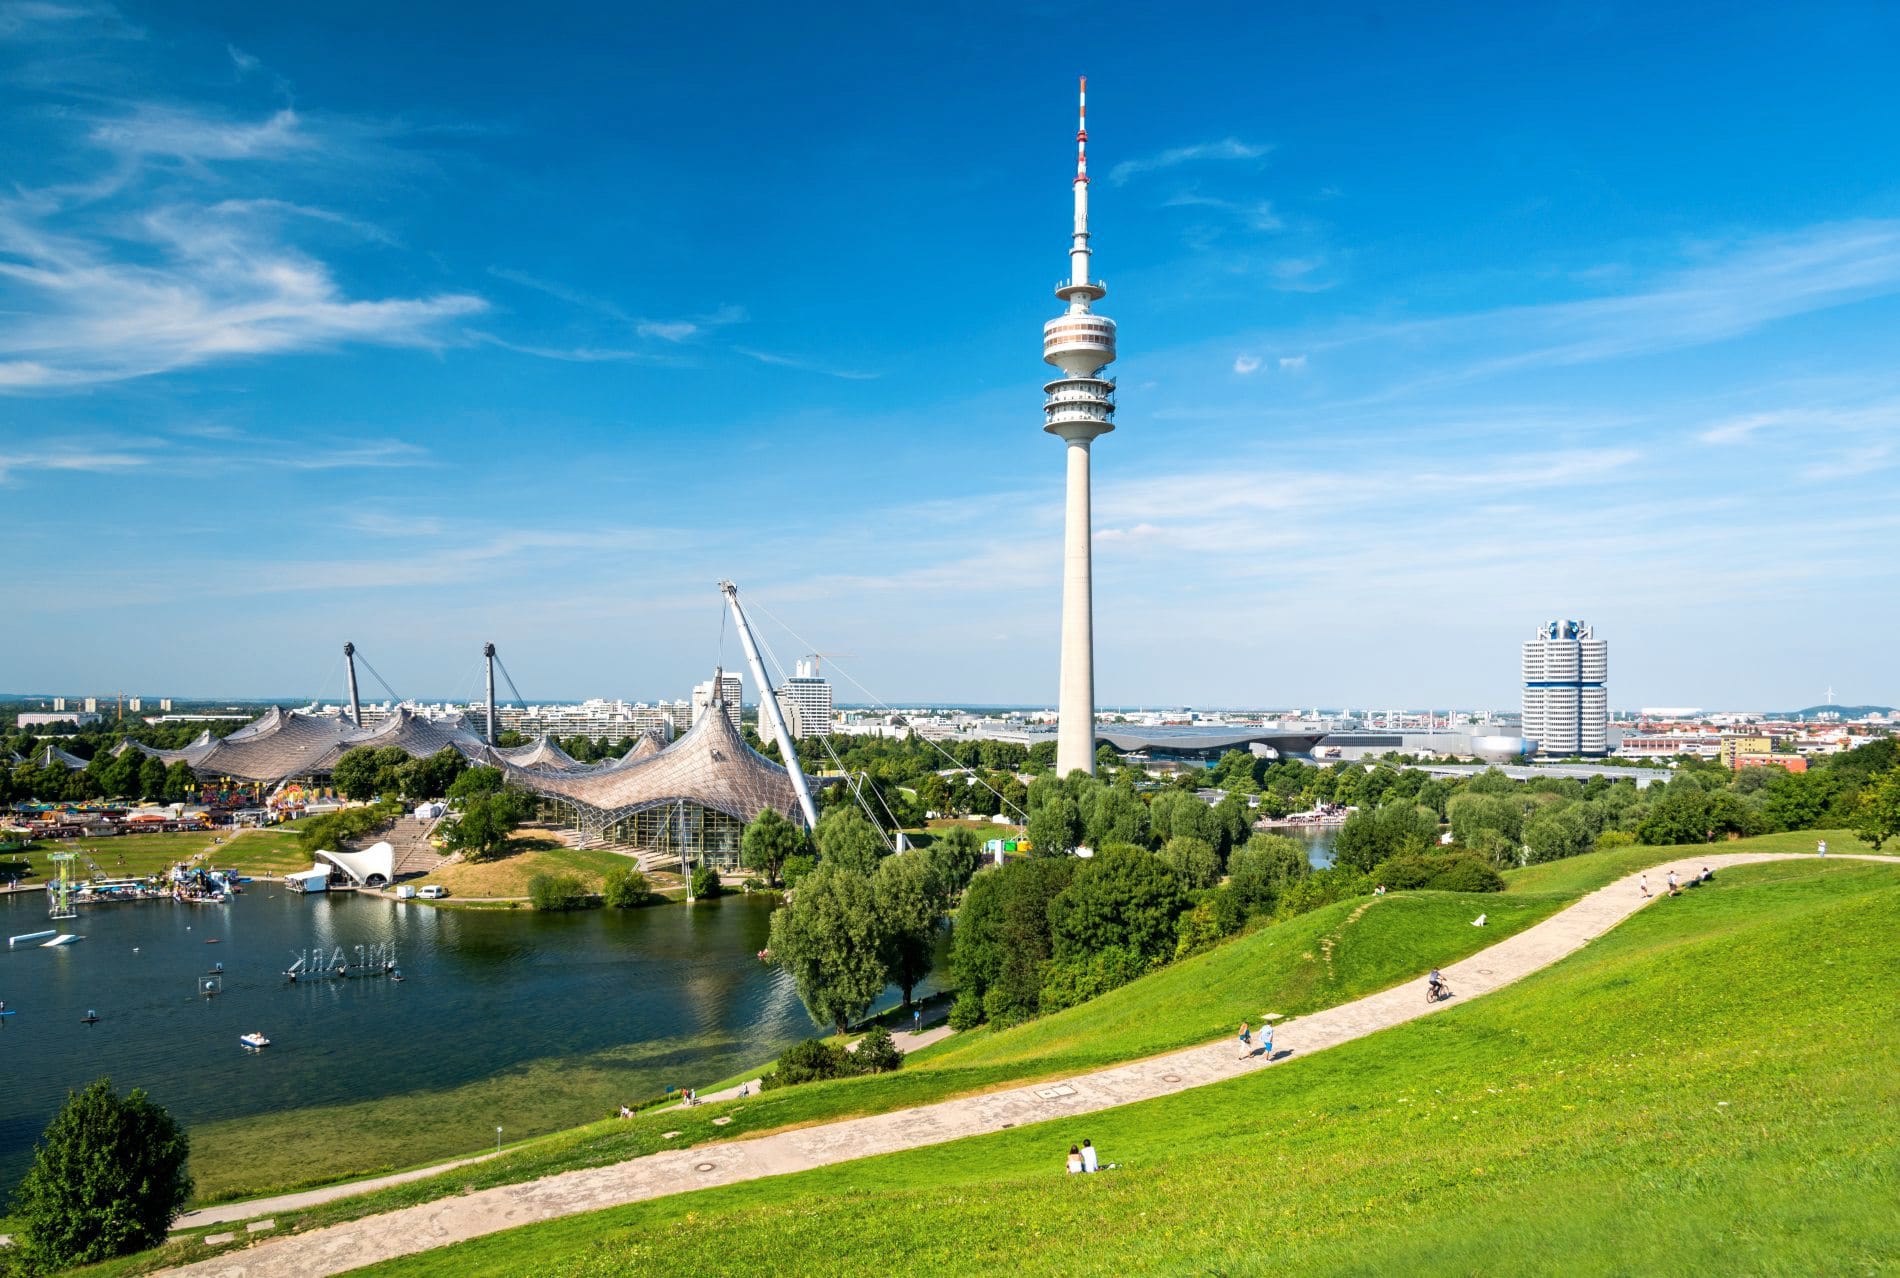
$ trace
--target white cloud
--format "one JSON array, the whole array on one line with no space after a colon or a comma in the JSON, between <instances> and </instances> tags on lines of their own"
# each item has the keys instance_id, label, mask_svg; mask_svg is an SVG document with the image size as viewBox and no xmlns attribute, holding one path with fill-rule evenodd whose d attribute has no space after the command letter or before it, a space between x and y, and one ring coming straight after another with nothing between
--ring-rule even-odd
<instances>
[{"instance_id":1,"label":"white cloud","mask_svg":"<svg viewBox=\"0 0 1900 1278\"><path fill-rule=\"evenodd\" d=\"M1233 371L1237 374L1245 376L1253 373L1261 367L1262 361L1260 357L1243 353L1235 358L1233 365Z\"/></svg>"},{"instance_id":2,"label":"white cloud","mask_svg":"<svg viewBox=\"0 0 1900 1278\"><path fill-rule=\"evenodd\" d=\"M1272 148L1267 145L1245 143L1233 138L1169 149L1154 155L1122 162L1111 169L1109 178L1119 186L1138 174L1174 168L1186 164L1207 161L1227 161L1256 159L1268 153Z\"/></svg>"},{"instance_id":3,"label":"white cloud","mask_svg":"<svg viewBox=\"0 0 1900 1278\"><path fill-rule=\"evenodd\" d=\"M227 43L226 50L229 57L236 69L242 74L247 74L257 69L261 64L259 59L239 48L234 44Z\"/></svg>"},{"instance_id":4,"label":"white cloud","mask_svg":"<svg viewBox=\"0 0 1900 1278\"><path fill-rule=\"evenodd\" d=\"M130 158L165 158L188 161L278 159L320 147L320 139L304 127L296 111L285 107L262 121L233 120L160 104L141 104L127 115L96 123L87 138L96 147Z\"/></svg>"},{"instance_id":5,"label":"white cloud","mask_svg":"<svg viewBox=\"0 0 1900 1278\"><path fill-rule=\"evenodd\" d=\"M800 358L742 347L733 347L738 353L758 362L773 366L788 368L846 380L875 380L882 374L874 372L825 367Z\"/></svg>"},{"instance_id":6,"label":"white cloud","mask_svg":"<svg viewBox=\"0 0 1900 1278\"><path fill-rule=\"evenodd\" d=\"M149 456L123 450L95 450L74 446L58 446L47 448L31 448L18 451L0 451L0 484L8 483L15 471L42 470L97 473L108 473L145 466L150 462Z\"/></svg>"},{"instance_id":7,"label":"white cloud","mask_svg":"<svg viewBox=\"0 0 1900 1278\"><path fill-rule=\"evenodd\" d=\"M1263 232L1283 229L1284 223L1277 214L1271 201L1235 201L1190 191L1176 194L1164 202L1164 207L1204 207L1216 209L1231 215L1249 229Z\"/></svg>"},{"instance_id":8,"label":"white cloud","mask_svg":"<svg viewBox=\"0 0 1900 1278\"><path fill-rule=\"evenodd\" d=\"M1281 370L1287 372L1303 372L1307 365L1307 357L1304 353L1296 356L1279 357L1278 365Z\"/></svg>"}]
</instances>

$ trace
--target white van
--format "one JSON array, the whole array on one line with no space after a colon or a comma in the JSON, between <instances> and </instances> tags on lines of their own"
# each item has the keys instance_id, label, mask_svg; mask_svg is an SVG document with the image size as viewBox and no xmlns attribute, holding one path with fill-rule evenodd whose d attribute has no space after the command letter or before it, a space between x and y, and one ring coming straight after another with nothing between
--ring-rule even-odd
<instances>
[{"instance_id":1,"label":"white van","mask_svg":"<svg viewBox=\"0 0 1900 1278\"><path fill-rule=\"evenodd\" d=\"M416 895L420 898L434 900L446 898L449 894L447 889L441 885L431 884L419 887L416 891Z\"/></svg>"}]
</instances>

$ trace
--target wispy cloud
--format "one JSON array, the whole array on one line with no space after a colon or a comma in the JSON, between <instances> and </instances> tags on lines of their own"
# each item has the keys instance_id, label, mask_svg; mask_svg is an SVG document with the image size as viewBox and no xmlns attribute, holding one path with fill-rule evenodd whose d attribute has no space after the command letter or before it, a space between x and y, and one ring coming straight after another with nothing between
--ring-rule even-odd
<instances>
[{"instance_id":1,"label":"wispy cloud","mask_svg":"<svg viewBox=\"0 0 1900 1278\"><path fill-rule=\"evenodd\" d=\"M1235 358L1233 365L1233 371L1237 374L1245 376L1253 373L1261 367L1262 361L1259 356L1248 354L1241 354Z\"/></svg>"},{"instance_id":2,"label":"wispy cloud","mask_svg":"<svg viewBox=\"0 0 1900 1278\"><path fill-rule=\"evenodd\" d=\"M1307 357L1304 353L1296 356L1279 357L1278 366L1283 372L1303 372L1307 366Z\"/></svg>"},{"instance_id":3,"label":"wispy cloud","mask_svg":"<svg viewBox=\"0 0 1900 1278\"><path fill-rule=\"evenodd\" d=\"M14 450L0 450L0 484L8 483L16 472L35 470L99 473L108 473L141 467L149 464L149 456L130 451L98 450L74 446Z\"/></svg>"},{"instance_id":4,"label":"wispy cloud","mask_svg":"<svg viewBox=\"0 0 1900 1278\"><path fill-rule=\"evenodd\" d=\"M1110 170L1110 180L1119 185L1140 174L1175 168L1187 164L1209 161L1232 161L1257 159L1272 150L1268 145L1245 143L1233 137L1161 151L1154 155L1121 162Z\"/></svg>"},{"instance_id":5,"label":"wispy cloud","mask_svg":"<svg viewBox=\"0 0 1900 1278\"><path fill-rule=\"evenodd\" d=\"M0 6L0 40L63 39L83 35L91 38L136 39L143 37L143 31L125 20L116 8L108 4L67 3L56 0L11 0Z\"/></svg>"},{"instance_id":6,"label":"wispy cloud","mask_svg":"<svg viewBox=\"0 0 1900 1278\"><path fill-rule=\"evenodd\" d=\"M488 332L471 330L469 336L474 339L515 353L540 358L575 363L636 363L658 365L681 365L688 362L679 355L638 349L582 346L560 347L513 342Z\"/></svg>"},{"instance_id":7,"label":"wispy cloud","mask_svg":"<svg viewBox=\"0 0 1900 1278\"><path fill-rule=\"evenodd\" d=\"M763 364L808 372L845 380L874 380L880 377L881 373L823 366L801 358L742 347L733 347L738 353Z\"/></svg>"},{"instance_id":8,"label":"wispy cloud","mask_svg":"<svg viewBox=\"0 0 1900 1278\"><path fill-rule=\"evenodd\" d=\"M1248 229L1263 232L1281 230L1285 225L1269 200L1237 201L1190 191L1176 194L1164 202L1164 207L1201 207L1214 209L1229 215Z\"/></svg>"}]
</instances>

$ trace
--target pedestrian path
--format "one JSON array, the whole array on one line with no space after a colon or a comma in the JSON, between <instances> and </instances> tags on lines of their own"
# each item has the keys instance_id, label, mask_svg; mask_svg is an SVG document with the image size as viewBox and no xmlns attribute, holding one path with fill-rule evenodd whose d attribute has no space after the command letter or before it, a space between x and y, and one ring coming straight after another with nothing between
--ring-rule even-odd
<instances>
[{"instance_id":1,"label":"pedestrian path","mask_svg":"<svg viewBox=\"0 0 1900 1278\"><path fill-rule=\"evenodd\" d=\"M919 1032L897 1031L892 1033L893 1045L906 1054L941 1040L952 1032L947 1024L940 1024ZM753 1078L729 1087L698 1095L695 1104L704 1104L741 1098L758 1093L762 1086L763 1078ZM683 1102L662 1107L663 1111L686 1108ZM856 1042L849 1045L855 1051Z\"/></svg>"},{"instance_id":2,"label":"pedestrian path","mask_svg":"<svg viewBox=\"0 0 1900 1278\"><path fill-rule=\"evenodd\" d=\"M1302 1057L1466 1002L1515 982L1569 955L1659 897L1644 896L1633 873L1508 939L1441 970L1455 998L1427 1005L1420 980L1276 1025L1274 1053L1238 1059L1231 1039L1074 1077L730 1142L656 1153L608 1166L559 1173L535 1181L480 1190L280 1239L171 1271L208 1278L303 1278L330 1274L540 1221L693 1190L775 1176L1098 1111L1220 1082L1292 1057ZM1715 869L1795 857L1784 853L1699 854L1679 866L1685 880L1704 864ZM1900 857L1855 855L1841 858L1900 864ZM1665 863L1647 871L1660 882L1670 867ZM276 1208L257 1202L253 1214Z\"/></svg>"}]
</instances>

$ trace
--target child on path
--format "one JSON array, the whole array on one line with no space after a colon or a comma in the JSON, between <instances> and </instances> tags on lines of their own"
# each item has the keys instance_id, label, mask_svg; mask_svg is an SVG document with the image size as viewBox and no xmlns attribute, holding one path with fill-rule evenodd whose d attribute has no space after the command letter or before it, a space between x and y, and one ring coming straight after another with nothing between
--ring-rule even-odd
<instances>
[{"instance_id":1,"label":"child on path","mask_svg":"<svg viewBox=\"0 0 1900 1278\"><path fill-rule=\"evenodd\" d=\"M1647 899L1651 895L1647 886L1647 878L1645 873L1639 877L1639 888L1643 897Z\"/></svg>"},{"instance_id":2,"label":"child on path","mask_svg":"<svg viewBox=\"0 0 1900 1278\"><path fill-rule=\"evenodd\" d=\"M1083 1159L1077 1147L1072 1145L1067 1158L1067 1173L1072 1175L1083 1173Z\"/></svg>"},{"instance_id":3,"label":"child on path","mask_svg":"<svg viewBox=\"0 0 1900 1278\"><path fill-rule=\"evenodd\" d=\"M1666 879L1669 893L1672 897L1680 895L1679 887L1676 873L1672 867L1667 873Z\"/></svg>"},{"instance_id":4,"label":"child on path","mask_svg":"<svg viewBox=\"0 0 1900 1278\"><path fill-rule=\"evenodd\" d=\"M1244 1020L1240 1025L1238 1037L1242 1050L1238 1059L1245 1060L1252 1052L1252 1041L1249 1023Z\"/></svg>"},{"instance_id":5,"label":"child on path","mask_svg":"<svg viewBox=\"0 0 1900 1278\"><path fill-rule=\"evenodd\" d=\"M1081 1148L1081 1156L1084 1173L1094 1173L1098 1171L1098 1157L1097 1152L1088 1139L1084 1139Z\"/></svg>"}]
</instances>

